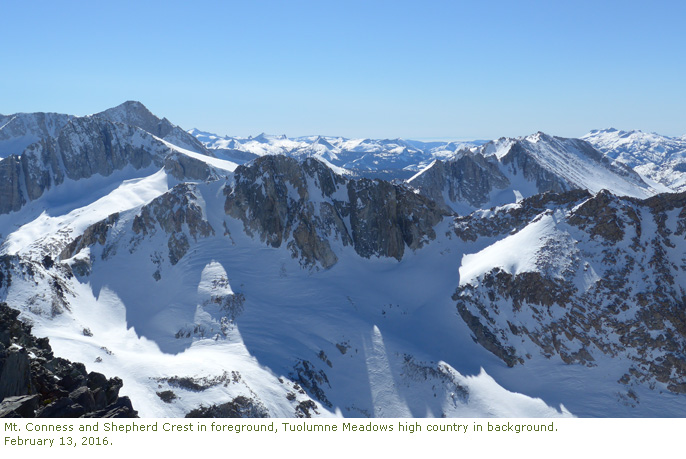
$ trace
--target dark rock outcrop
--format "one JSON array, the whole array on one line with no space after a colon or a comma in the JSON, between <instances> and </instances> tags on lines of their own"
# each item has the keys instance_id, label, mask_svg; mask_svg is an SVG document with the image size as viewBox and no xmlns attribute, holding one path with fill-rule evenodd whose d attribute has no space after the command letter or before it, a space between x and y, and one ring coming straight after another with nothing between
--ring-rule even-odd
<instances>
[{"instance_id":1,"label":"dark rock outcrop","mask_svg":"<svg viewBox=\"0 0 686 459\"><path fill-rule=\"evenodd\" d=\"M286 243L295 258L300 258L306 266L318 264L327 269L337 263L337 257L331 247L330 241L339 240L344 246L352 245L357 253L363 257L380 256L402 259L406 246L414 250L435 237L434 227L448 213L440 208L431 200L415 193L406 187L379 180L364 179L350 180L334 173L321 162L309 157L301 163L284 156L265 156L248 165L236 168L233 187L226 187L225 213L242 221L246 232L251 235L256 235L264 242L277 248Z\"/></svg>"},{"instance_id":2,"label":"dark rock outcrop","mask_svg":"<svg viewBox=\"0 0 686 459\"><path fill-rule=\"evenodd\" d=\"M20 157L12 155L0 161L0 214L4 214L18 210L26 203L26 198L22 190L21 185L23 178L23 170Z\"/></svg>"},{"instance_id":3,"label":"dark rock outcrop","mask_svg":"<svg viewBox=\"0 0 686 459\"><path fill-rule=\"evenodd\" d=\"M31 327L18 320L19 311L11 309L4 303L0 303L0 417L136 417L137 413L133 408L128 397L119 397L119 391L123 384L120 378L107 379L104 375L94 372L87 373L84 364L76 363L54 356L47 338L35 338L31 333Z\"/></svg>"},{"instance_id":4,"label":"dark rock outcrop","mask_svg":"<svg viewBox=\"0 0 686 459\"><path fill-rule=\"evenodd\" d=\"M421 174L409 181L410 185L416 188L424 195L429 197L447 209L452 208L445 200L444 193L447 193L448 200L454 203L465 202L477 208L488 203L493 190L504 189L510 185L510 181L499 169L496 161L487 159L480 154L467 151L461 151L452 159L445 161L437 160Z\"/></svg>"},{"instance_id":5,"label":"dark rock outcrop","mask_svg":"<svg viewBox=\"0 0 686 459\"><path fill-rule=\"evenodd\" d=\"M515 274L497 266L474 279L462 283L454 295L458 312L473 333L475 340L509 365L525 364L530 357L531 342L546 359L555 357L567 364L594 366L603 358L610 357L625 368L625 375L619 380L632 400L636 401L632 386L639 384L655 389L683 393L686 381L686 293L680 280L686 275L686 210L686 193L658 195L644 200L618 197L602 190L590 199L568 194L549 195L547 206L531 206L531 200L521 202L520 213L525 205L542 211L538 218L552 219L557 227L537 249L533 266ZM470 231L471 219L457 219L462 225L457 233L469 241L481 237L479 226ZM521 229L517 218L506 219L510 209L501 213L492 212L483 219L512 223L513 233ZM487 235L493 234L487 222L481 222ZM547 207L556 201L563 205L556 210Z\"/></svg>"},{"instance_id":6,"label":"dark rock outcrop","mask_svg":"<svg viewBox=\"0 0 686 459\"><path fill-rule=\"evenodd\" d=\"M243 396L237 396L231 401L220 405L215 404L208 406L202 406L187 413L185 418L264 418L269 417L269 413L262 403L253 399Z\"/></svg>"},{"instance_id":7,"label":"dark rock outcrop","mask_svg":"<svg viewBox=\"0 0 686 459\"><path fill-rule=\"evenodd\" d=\"M168 192L160 196L141 208L137 215L133 219L131 226L134 236L128 243L132 251L146 237L153 235L160 230L168 235L168 258L171 264L175 265L188 251L190 247L189 237L194 240L214 234L214 230L205 217L203 208L197 203L196 186L190 182L178 185ZM117 241L108 238L112 228L120 222L120 215L115 213L89 227L62 251L59 258L63 260L72 257L84 248L98 244L104 247L102 255L103 259L115 253L117 249Z\"/></svg>"}]
</instances>

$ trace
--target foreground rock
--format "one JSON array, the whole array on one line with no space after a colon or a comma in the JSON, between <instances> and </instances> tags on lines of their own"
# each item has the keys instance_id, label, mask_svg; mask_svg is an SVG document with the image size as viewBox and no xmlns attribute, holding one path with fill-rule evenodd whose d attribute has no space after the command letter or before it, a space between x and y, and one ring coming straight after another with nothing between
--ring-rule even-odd
<instances>
[{"instance_id":1,"label":"foreground rock","mask_svg":"<svg viewBox=\"0 0 686 459\"><path fill-rule=\"evenodd\" d=\"M88 373L82 363L74 363L54 356L47 338L35 338L31 333L31 327L18 320L19 311L13 310L4 303L0 303L0 417L137 417L137 413L133 408L128 397L119 397L119 391L123 384L118 377L107 379L104 375L94 372Z\"/></svg>"}]
</instances>

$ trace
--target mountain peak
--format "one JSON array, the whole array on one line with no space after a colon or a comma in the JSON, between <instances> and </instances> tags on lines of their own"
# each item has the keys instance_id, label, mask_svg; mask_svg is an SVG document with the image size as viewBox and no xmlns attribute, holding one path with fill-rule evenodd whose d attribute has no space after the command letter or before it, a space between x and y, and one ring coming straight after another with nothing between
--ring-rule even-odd
<instances>
[{"instance_id":1,"label":"mountain peak","mask_svg":"<svg viewBox=\"0 0 686 459\"><path fill-rule=\"evenodd\" d=\"M104 118L114 122L120 122L124 124L132 125L159 136L163 138L164 134L160 136L157 132L163 127L159 125L164 121L156 116L145 107L141 102L130 100L117 106L98 113L92 116ZM166 131L172 126L165 126L167 129L161 129ZM172 124L167 122L170 125Z\"/></svg>"},{"instance_id":2,"label":"mountain peak","mask_svg":"<svg viewBox=\"0 0 686 459\"><path fill-rule=\"evenodd\" d=\"M147 110L147 107L139 101L133 100L128 100L116 107L114 108L121 107L132 108L139 109L143 109Z\"/></svg>"},{"instance_id":3,"label":"mountain peak","mask_svg":"<svg viewBox=\"0 0 686 459\"><path fill-rule=\"evenodd\" d=\"M117 122L137 127L160 138L183 148L203 154L209 154L204 147L195 137L172 123L166 118L160 118L155 115L144 105L140 101L129 100L117 106L91 116L107 119L113 122Z\"/></svg>"}]
</instances>

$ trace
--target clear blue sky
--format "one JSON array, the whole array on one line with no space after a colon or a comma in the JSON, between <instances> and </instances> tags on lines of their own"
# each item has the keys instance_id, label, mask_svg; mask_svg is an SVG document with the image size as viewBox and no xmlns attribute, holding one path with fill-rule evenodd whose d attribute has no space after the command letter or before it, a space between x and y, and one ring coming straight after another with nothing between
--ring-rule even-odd
<instances>
[{"instance_id":1,"label":"clear blue sky","mask_svg":"<svg viewBox=\"0 0 686 459\"><path fill-rule=\"evenodd\" d=\"M223 134L247 136L263 132L293 136L319 134L353 137L455 138L489 138L526 135L539 130L558 136L579 136L594 128L640 129L670 135L686 135L686 1L403 1L120 1L27 1L0 0L0 113L51 111L83 115L100 111L130 99L139 100L155 113L187 129L194 127Z\"/></svg>"}]
</instances>

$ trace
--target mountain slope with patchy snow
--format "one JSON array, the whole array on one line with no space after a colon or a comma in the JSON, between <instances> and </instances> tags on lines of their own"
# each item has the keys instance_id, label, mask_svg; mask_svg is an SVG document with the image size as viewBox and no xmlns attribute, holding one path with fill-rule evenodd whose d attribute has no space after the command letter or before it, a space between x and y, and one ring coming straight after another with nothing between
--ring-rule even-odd
<instances>
[{"instance_id":1,"label":"mountain slope with patchy snow","mask_svg":"<svg viewBox=\"0 0 686 459\"><path fill-rule=\"evenodd\" d=\"M0 115L0 158L4 158L11 155L20 155L26 147L41 140L57 136L60 130L74 117L70 115L51 113L19 113L14 115L4 116Z\"/></svg>"},{"instance_id":2,"label":"mountain slope with patchy snow","mask_svg":"<svg viewBox=\"0 0 686 459\"><path fill-rule=\"evenodd\" d=\"M600 151L618 162L628 165L642 175L673 190L678 192L686 190L686 137L668 137L653 133L645 133L641 131L621 131L613 129L595 130L582 137Z\"/></svg>"},{"instance_id":3,"label":"mountain slope with patchy snow","mask_svg":"<svg viewBox=\"0 0 686 459\"><path fill-rule=\"evenodd\" d=\"M540 132L527 137L512 139L503 138L469 150L463 150L447 161L437 161L407 181L410 185L439 203L461 214L465 214L479 208L510 203L547 191L561 192L576 189L584 189L594 192L606 189L616 194L640 197L648 197L664 189L646 184L638 174L623 164L613 164L589 144L581 140L549 136Z\"/></svg>"}]
</instances>

